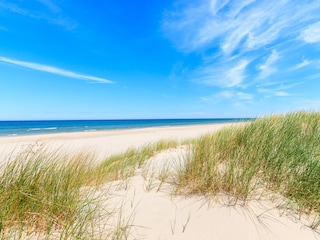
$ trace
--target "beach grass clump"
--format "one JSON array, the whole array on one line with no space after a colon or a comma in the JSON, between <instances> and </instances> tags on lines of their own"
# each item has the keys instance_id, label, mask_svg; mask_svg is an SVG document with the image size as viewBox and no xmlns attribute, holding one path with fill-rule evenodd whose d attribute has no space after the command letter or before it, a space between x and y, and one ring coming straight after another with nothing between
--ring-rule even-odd
<instances>
[{"instance_id":1,"label":"beach grass clump","mask_svg":"<svg viewBox=\"0 0 320 240\"><path fill-rule=\"evenodd\" d=\"M100 164L94 163L94 157L91 153L65 154L58 151L50 153L41 147L35 150L31 146L30 151L19 154L15 159L11 159L0 167L0 238L13 239L40 234L44 238L54 235L58 235L60 239L85 239L94 234L93 222L96 221L96 212L99 208L99 198L96 194L97 187L109 180L123 179L133 175L135 170L139 167L149 158L161 150L178 146L176 141L167 140L150 144L138 149L130 149L121 154L111 156Z\"/></svg>"},{"instance_id":2,"label":"beach grass clump","mask_svg":"<svg viewBox=\"0 0 320 240\"><path fill-rule=\"evenodd\" d=\"M62 237L70 235L75 236L81 235L91 212L91 210L84 208L90 203L89 196L89 189L85 192L80 189L85 183L90 170L89 165L91 160L89 154L78 154L71 156L64 155L59 153L48 153L40 150L35 152L30 152L20 155L15 159L2 166L0 170L0 233L2 237L7 238L12 234L20 233L29 234L39 233L50 234L50 232L59 231Z\"/></svg>"},{"instance_id":3,"label":"beach grass clump","mask_svg":"<svg viewBox=\"0 0 320 240\"><path fill-rule=\"evenodd\" d=\"M97 171L95 180L101 183L108 181L124 179L128 177L133 176L136 169L142 166L146 161L157 153L163 150L170 148L175 148L178 146L178 142L173 140L162 140L157 142L149 144L137 149L129 149L123 153L113 155L108 158L104 161L97 167Z\"/></svg>"},{"instance_id":4,"label":"beach grass clump","mask_svg":"<svg viewBox=\"0 0 320 240\"><path fill-rule=\"evenodd\" d=\"M178 189L187 193L208 194L216 195L225 194L234 198L235 202L239 200L244 202L267 192L273 192L279 194L287 199L287 204L294 204L300 213L320 215L320 114L315 112L300 112L277 115L256 119L249 123L239 126L234 126L203 137L194 142L186 164L179 174Z\"/></svg>"}]
</instances>

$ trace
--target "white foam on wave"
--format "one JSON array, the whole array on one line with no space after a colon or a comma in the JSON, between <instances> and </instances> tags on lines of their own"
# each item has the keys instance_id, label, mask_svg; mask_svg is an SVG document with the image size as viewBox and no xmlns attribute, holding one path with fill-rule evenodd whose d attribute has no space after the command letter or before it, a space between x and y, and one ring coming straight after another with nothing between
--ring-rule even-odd
<instances>
[{"instance_id":1,"label":"white foam on wave","mask_svg":"<svg viewBox=\"0 0 320 240\"><path fill-rule=\"evenodd\" d=\"M84 130L84 132L94 132L98 130L96 129L92 129L88 130Z\"/></svg>"},{"instance_id":2,"label":"white foam on wave","mask_svg":"<svg viewBox=\"0 0 320 240\"><path fill-rule=\"evenodd\" d=\"M46 128L31 128L26 131L34 131L49 130L55 130L59 128L56 127L50 127Z\"/></svg>"},{"instance_id":3,"label":"white foam on wave","mask_svg":"<svg viewBox=\"0 0 320 240\"><path fill-rule=\"evenodd\" d=\"M26 131L38 131L42 129L40 128L31 128Z\"/></svg>"}]
</instances>

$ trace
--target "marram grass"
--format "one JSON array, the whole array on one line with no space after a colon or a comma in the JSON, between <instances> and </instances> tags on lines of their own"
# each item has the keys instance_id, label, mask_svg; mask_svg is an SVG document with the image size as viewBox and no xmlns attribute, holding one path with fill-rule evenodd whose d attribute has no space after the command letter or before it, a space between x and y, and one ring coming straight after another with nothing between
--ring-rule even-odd
<instances>
[{"instance_id":1,"label":"marram grass","mask_svg":"<svg viewBox=\"0 0 320 240\"><path fill-rule=\"evenodd\" d=\"M163 140L156 142L137 149L129 149L123 153L111 156L101 163L97 168L98 173L96 179L101 182L123 179L134 175L135 169L141 167L143 163L150 158L155 154L163 150L170 148L175 148L179 145L176 141L172 140Z\"/></svg>"},{"instance_id":2,"label":"marram grass","mask_svg":"<svg viewBox=\"0 0 320 240\"><path fill-rule=\"evenodd\" d=\"M178 146L176 141L160 141L137 149L132 149L120 154L112 156L99 164L93 163L94 157L92 153L81 153L73 155L56 152L48 152L42 149L35 151L31 150L16 157L0 167L0 239L22 239L32 235L43 236L39 239L46 239L53 235L58 235L58 239L95 239L92 227L94 223L99 200L95 195L96 187L107 181L122 179L131 176L136 168L140 166L149 158L161 150ZM112 234L108 237L112 239Z\"/></svg>"},{"instance_id":3,"label":"marram grass","mask_svg":"<svg viewBox=\"0 0 320 240\"><path fill-rule=\"evenodd\" d=\"M81 195L80 189L84 185L89 168L90 156L82 154L71 156L55 153L47 154L39 150L21 155L1 168L0 173L0 233L22 231L31 233L35 231L48 233L57 230L62 230L63 235L67 236L70 234L80 234L85 226L85 218L84 214L91 215L90 211L83 211L83 207L88 203L89 191Z\"/></svg>"},{"instance_id":4,"label":"marram grass","mask_svg":"<svg viewBox=\"0 0 320 240\"><path fill-rule=\"evenodd\" d=\"M178 189L185 193L208 194L212 195L225 194L233 197L235 201L240 200L244 202L259 195L270 191L281 195L286 198L288 204L294 204L300 213L314 214L320 216L320 113L297 112L288 114L277 115L261 118L240 126L234 126L209 135L204 136L194 142L185 167L179 173ZM319 224L319 219L312 227L317 228Z\"/></svg>"}]
</instances>

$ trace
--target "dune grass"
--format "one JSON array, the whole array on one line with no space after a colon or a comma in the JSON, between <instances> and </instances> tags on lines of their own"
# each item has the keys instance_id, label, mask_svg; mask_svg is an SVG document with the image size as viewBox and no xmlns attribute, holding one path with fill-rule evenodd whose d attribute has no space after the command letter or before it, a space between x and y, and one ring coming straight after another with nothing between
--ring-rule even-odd
<instances>
[{"instance_id":1,"label":"dune grass","mask_svg":"<svg viewBox=\"0 0 320 240\"><path fill-rule=\"evenodd\" d=\"M72 156L68 156L57 153L46 154L40 150L36 152L31 152L20 155L14 160L3 166L0 172L0 233L9 235L18 232L35 233L35 231L45 233L49 233L55 230L61 230L61 234L66 237L69 235L77 235L81 236L86 220L92 213L91 209L84 210L84 206L88 205L89 197L89 191L82 193L80 191L86 180L86 177L90 170L90 155L80 154Z\"/></svg>"},{"instance_id":2,"label":"dune grass","mask_svg":"<svg viewBox=\"0 0 320 240\"><path fill-rule=\"evenodd\" d=\"M101 239L93 237L92 228L99 209L99 199L96 195L96 189L107 181L125 179L135 174L135 170L143 165L150 157L163 150L176 147L182 144L190 145L190 151L186 158L186 164L180 167L177 178L177 191L183 194L228 195L234 200L234 204L264 197L266 193L273 193L282 196L286 201L287 206L296 211L317 216L311 227L318 230L320 211L320 113L297 112L289 114L278 115L257 119L252 122L227 128L200 138L179 143L175 141L161 141L147 145L137 149L130 149L123 153L109 157L99 164L93 163L94 155L81 153L73 155L62 154L58 152L32 151L20 155L15 159L0 167L0 238L7 239L21 239L22 234L28 235L41 233L44 239L56 234L62 239ZM165 171L162 175L164 181L168 177ZM119 229L114 229L114 233L119 233Z\"/></svg>"},{"instance_id":3,"label":"dune grass","mask_svg":"<svg viewBox=\"0 0 320 240\"><path fill-rule=\"evenodd\" d=\"M135 149L129 149L123 153L116 155L110 157L97 166L96 180L101 183L107 181L123 179L134 175L134 171L138 168L142 166L145 162L147 160L157 153L163 150L170 148L175 148L178 146L178 142L173 140L162 140L155 143L149 144L141 148Z\"/></svg>"},{"instance_id":4,"label":"dune grass","mask_svg":"<svg viewBox=\"0 0 320 240\"><path fill-rule=\"evenodd\" d=\"M320 113L297 112L288 114L278 115L257 119L241 126L234 126L209 135L204 136L194 142L185 167L179 171L178 190L188 194L204 194L215 195L224 194L232 197L236 204L239 200L243 203L252 198L257 199L267 192L272 192L280 195L287 199L286 203L291 206L295 205L295 212L311 214L318 216L312 227L316 229L319 225L320 207Z\"/></svg>"},{"instance_id":5,"label":"dune grass","mask_svg":"<svg viewBox=\"0 0 320 240\"><path fill-rule=\"evenodd\" d=\"M41 148L36 151L31 150L18 156L4 165L0 167L0 239L18 239L23 238L21 234L27 235L38 234L42 236L48 236L58 233L60 239L89 239L90 234L87 229L91 229L91 225L98 207L95 203L99 202L94 194L96 187L108 180L122 179L131 176L136 168L140 166L149 158L157 152L164 149L177 146L177 142L173 141L161 141L142 147L143 148L129 150L124 153L107 158L106 160L99 164L93 164L94 156L89 153L81 153L73 155L68 155L58 152L47 152Z\"/></svg>"}]
</instances>

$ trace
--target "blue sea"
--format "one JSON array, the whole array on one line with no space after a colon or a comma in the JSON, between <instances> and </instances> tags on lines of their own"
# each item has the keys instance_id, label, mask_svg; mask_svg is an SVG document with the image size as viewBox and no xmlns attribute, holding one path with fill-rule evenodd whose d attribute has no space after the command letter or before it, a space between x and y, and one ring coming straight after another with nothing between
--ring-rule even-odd
<instances>
[{"instance_id":1,"label":"blue sea","mask_svg":"<svg viewBox=\"0 0 320 240\"><path fill-rule=\"evenodd\" d=\"M123 120L61 120L39 121L0 121L0 136L15 136L32 135L54 133L77 132L98 131L102 130L123 129L144 128L168 126L179 126L190 125L205 124L226 123L244 121L251 120L249 119L222 118L224 119L157 119Z\"/></svg>"}]
</instances>

